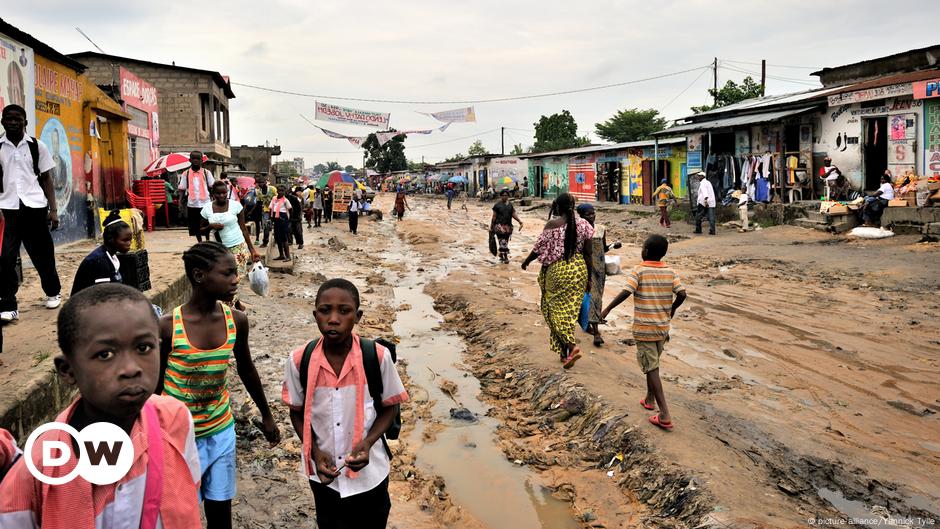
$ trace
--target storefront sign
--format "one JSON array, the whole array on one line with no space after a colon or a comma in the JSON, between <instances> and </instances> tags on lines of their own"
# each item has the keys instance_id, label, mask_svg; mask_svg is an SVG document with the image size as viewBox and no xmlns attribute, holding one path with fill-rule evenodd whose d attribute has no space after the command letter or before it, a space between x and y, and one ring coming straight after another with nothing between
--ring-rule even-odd
<instances>
[{"instance_id":1,"label":"storefront sign","mask_svg":"<svg viewBox=\"0 0 940 529\"><path fill-rule=\"evenodd\" d=\"M914 145L916 138L916 121L917 115L912 113L889 115L888 124L889 128L888 141L888 167L895 177L915 172L915 158Z\"/></svg>"},{"instance_id":2,"label":"storefront sign","mask_svg":"<svg viewBox=\"0 0 940 529\"><path fill-rule=\"evenodd\" d=\"M936 79L932 80L926 80L913 83L912 87L914 98L917 99L940 98L940 79Z\"/></svg>"},{"instance_id":3,"label":"storefront sign","mask_svg":"<svg viewBox=\"0 0 940 529\"><path fill-rule=\"evenodd\" d=\"M124 108L132 115L132 119L128 124L128 134L149 140L150 144L150 160L144 160L138 161L138 165L142 162L147 163L159 156L159 131L158 108L158 95L157 90L154 86L140 78L125 68L121 67L119 73L121 98L124 103Z\"/></svg>"},{"instance_id":4,"label":"storefront sign","mask_svg":"<svg viewBox=\"0 0 940 529\"><path fill-rule=\"evenodd\" d=\"M832 95L828 97L828 102L829 106L836 106L862 102L891 97L895 97L913 94L913 87L909 82L891 85L863 90Z\"/></svg>"},{"instance_id":5,"label":"storefront sign","mask_svg":"<svg viewBox=\"0 0 940 529\"><path fill-rule=\"evenodd\" d=\"M689 174L702 170L702 147L703 135L699 134L693 134L688 136L687 143L687 170Z\"/></svg>"},{"instance_id":6,"label":"storefront sign","mask_svg":"<svg viewBox=\"0 0 940 529\"><path fill-rule=\"evenodd\" d=\"M0 34L0 108L10 104L15 104L24 108L27 113L27 134L35 136L35 95L32 88L35 82L34 63L34 54L32 49L21 44Z\"/></svg>"},{"instance_id":7,"label":"storefront sign","mask_svg":"<svg viewBox=\"0 0 940 529\"><path fill-rule=\"evenodd\" d=\"M383 129L387 129L390 118L390 113L382 113L337 106L324 103L316 102L316 110L315 119L319 120L358 125Z\"/></svg>"},{"instance_id":8,"label":"storefront sign","mask_svg":"<svg viewBox=\"0 0 940 529\"><path fill-rule=\"evenodd\" d=\"M932 100L927 102L924 113L925 119L925 173L929 176L940 176L940 100Z\"/></svg>"}]
</instances>

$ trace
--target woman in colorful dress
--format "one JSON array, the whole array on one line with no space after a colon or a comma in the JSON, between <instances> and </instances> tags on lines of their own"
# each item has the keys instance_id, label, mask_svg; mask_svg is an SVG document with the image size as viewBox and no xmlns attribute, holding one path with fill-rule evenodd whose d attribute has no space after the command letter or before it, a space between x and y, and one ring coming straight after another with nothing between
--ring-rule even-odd
<instances>
[{"instance_id":1,"label":"woman in colorful dress","mask_svg":"<svg viewBox=\"0 0 940 529\"><path fill-rule=\"evenodd\" d=\"M565 369L571 368L581 355L580 349L576 344L574 332L584 294L591 291L592 283L586 263L591 262L591 240L595 230L587 221L575 215L575 199L570 193L562 193L553 203L549 219L532 250L522 264L523 271L533 260L538 259L542 265L538 278L541 294L541 311L550 331L550 346L552 351L559 355Z\"/></svg>"},{"instance_id":2,"label":"woman in colorful dress","mask_svg":"<svg viewBox=\"0 0 940 529\"><path fill-rule=\"evenodd\" d=\"M201 210L203 232L210 236L214 232L218 234L219 240L234 256L240 277L247 275L251 263L260 261L261 257L252 243L245 223L243 208L240 202L229 199L228 186L222 180L214 182L211 188L212 201ZM244 306L235 295L227 304L239 310L244 310Z\"/></svg>"}]
</instances>

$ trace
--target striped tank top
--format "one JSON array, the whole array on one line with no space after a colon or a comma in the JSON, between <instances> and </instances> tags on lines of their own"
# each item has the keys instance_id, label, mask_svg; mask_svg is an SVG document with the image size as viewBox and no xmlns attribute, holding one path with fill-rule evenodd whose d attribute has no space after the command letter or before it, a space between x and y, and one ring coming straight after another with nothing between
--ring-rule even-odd
<instances>
[{"instance_id":1,"label":"striped tank top","mask_svg":"<svg viewBox=\"0 0 940 529\"><path fill-rule=\"evenodd\" d=\"M165 377L165 393L181 401L186 405L193 417L196 438L206 437L234 425L226 383L226 377L229 359L232 354L236 340L236 327L231 310L228 306L221 304L225 316L226 340L220 347L206 350L193 346L189 340L182 320L181 307L176 307L173 312L173 331L172 350L169 355Z\"/></svg>"}]
</instances>

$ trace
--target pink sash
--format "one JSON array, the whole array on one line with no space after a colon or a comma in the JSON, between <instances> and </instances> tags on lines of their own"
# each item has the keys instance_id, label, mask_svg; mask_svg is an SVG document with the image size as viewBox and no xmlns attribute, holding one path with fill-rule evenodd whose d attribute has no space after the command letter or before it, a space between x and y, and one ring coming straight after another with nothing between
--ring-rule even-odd
<instances>
[{"instance_id":1,"label":"pink sash","mask_svg":"<svg viewBox=\"0 0 940 529\"><path fill-rule=\"evenodd\" d=\"M203 179L202 183L199 187L199 192L196 198L201 202L207 200L207 188L208 180L205 175L204 170L200 169L197 174ZM192 196L194 189L194 182L197 172L192 171L192 169L187 169L188 177L188 191Z\"/></svg>"},{"instance_id":2,"label":"pink sash","mask_svg":"<svg viewBox=\"0 0 940 529\"><path fill-rule=\"evenodd\" d=\"M155 407L148 401L144 406L142 411L148 440L148 465L140 529L156 529L161 501L164 474L162 433Z\"/></svg>"}]
</instances>

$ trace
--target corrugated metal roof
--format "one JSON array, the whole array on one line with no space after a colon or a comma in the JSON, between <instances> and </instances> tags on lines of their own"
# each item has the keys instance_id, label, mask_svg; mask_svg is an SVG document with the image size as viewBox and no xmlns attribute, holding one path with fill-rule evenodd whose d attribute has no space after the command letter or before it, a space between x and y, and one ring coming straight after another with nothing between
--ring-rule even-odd
<instances>
[{"instance_id":1,"label":"corrugated metal roof","mask_svg":"<svg viewBox=\"0 0 940 529\"><path fill-rule=\"evenodd\" d=\"M665 130L661 133L683 133L716 129L731 128L729 127L761 123L778 120L785 117L797 115L818 108L815 106L810 106L797 109L742 115L675 126Z\"/></svg>"},{"instance_id":2,"label":"corrugated metal roof","mask_svg":"<svg viewBox=\"0 0 940 529\"><path fill-rule=\"evenodd\" d=\"M571 155L618 150L629 148L644 147L649 147L654 146L655 140L644 140L642 141L626 142L622 143L603 145L595 145L547 152L519 155L519 158L529 158L550 157L566 155ZM659 139L659 144L663 145L685 143L686 138L682 137L672 137Z\"/></svg>"},{"instance_id":3,"label":"corrugated metal roof","mask_svg":"<svg viewBox=\"0 0 940 529\"><path fill-rule=\"evenodd\" d=\"M819 98L821 99L837 91L842 87L825 89L820 88L784 94L754 98L743 101L704 112L688 116L677 121L691 120L695 119L699 120L706 116L719 115L731 112L737 112L749 110L757 110L767 107L772 107L801 102Z\"/></svg>"}]
</instances>

